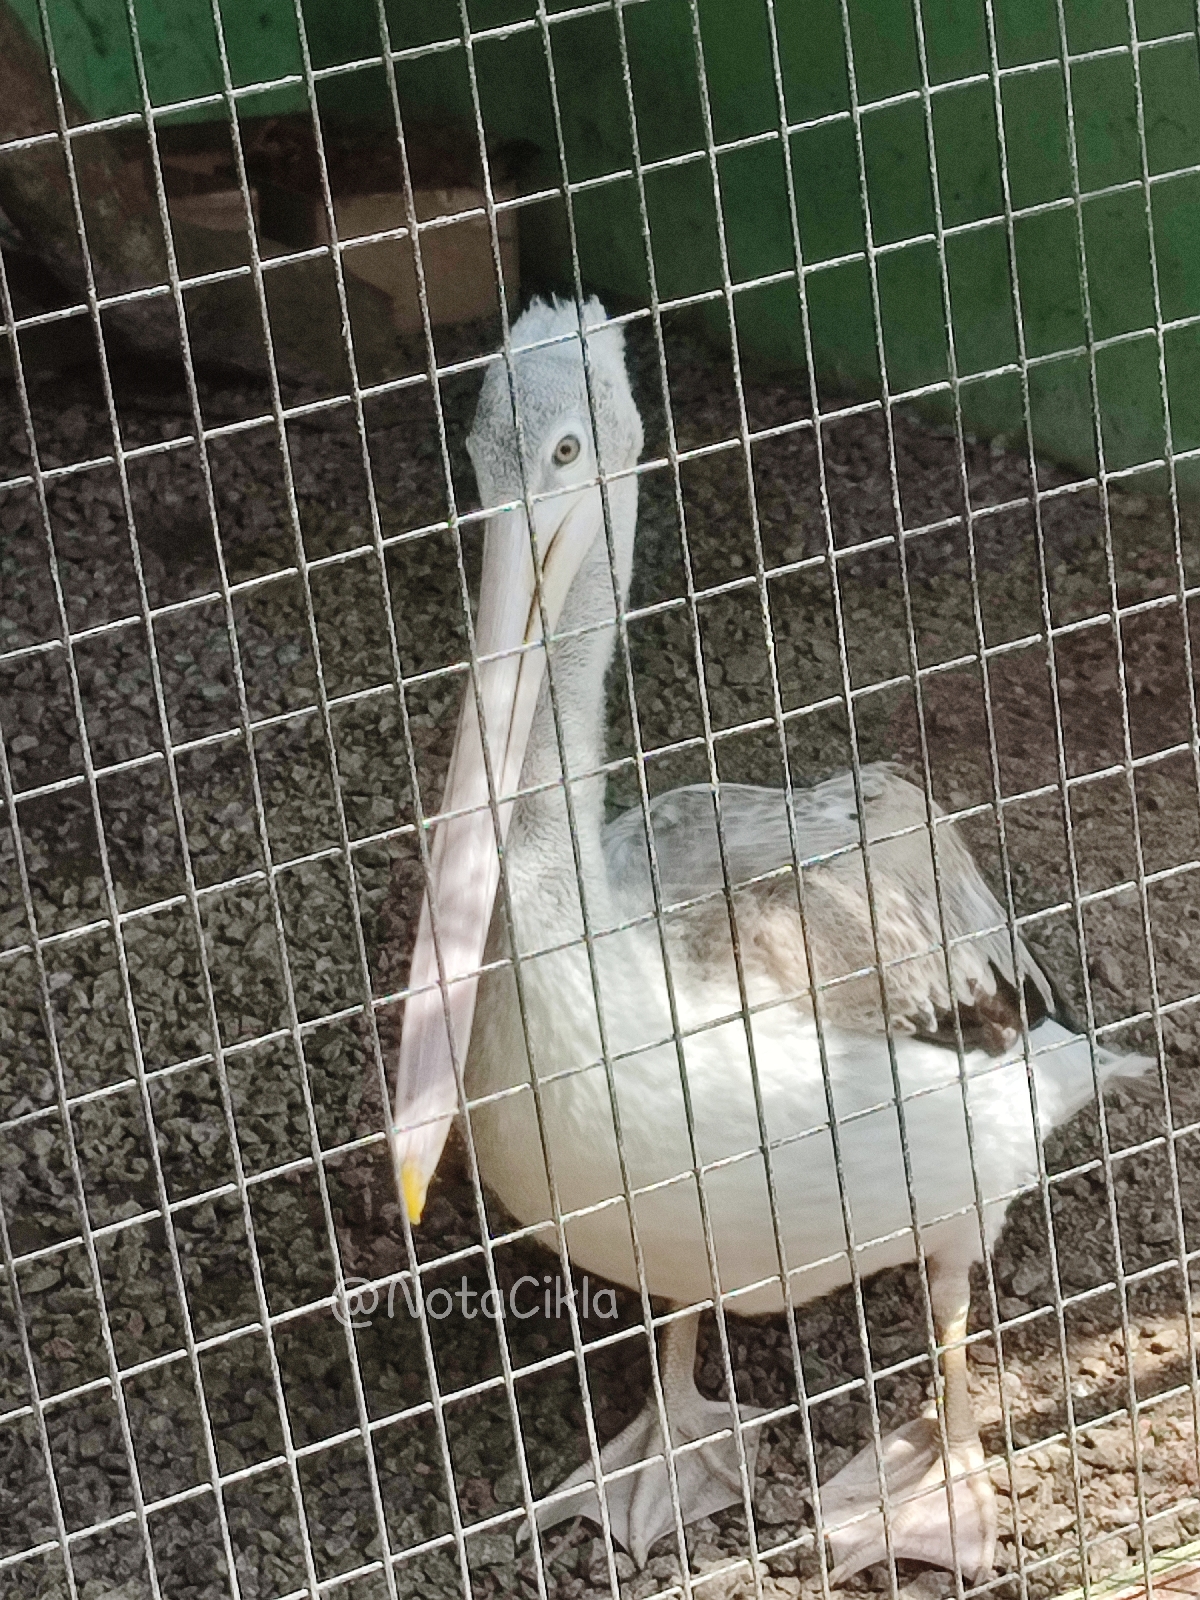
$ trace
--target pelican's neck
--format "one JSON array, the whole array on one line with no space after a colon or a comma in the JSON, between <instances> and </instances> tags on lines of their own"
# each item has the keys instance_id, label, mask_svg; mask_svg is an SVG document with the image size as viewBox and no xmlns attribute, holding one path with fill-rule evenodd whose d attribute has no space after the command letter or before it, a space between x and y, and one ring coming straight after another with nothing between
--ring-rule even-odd
<instances>
[{"instance_id":1,"label":"pelican's neck","mask_svg":"<svg viewBox=\"0 0 1200 1600\"><path fill-rule=\"evenodd\" d=\"M553 935L572 937L583 930L571 826L573 822L591 924L607 922L609 891L602 849L606 779L599 771L605 759L605 680L616 642L616 608L606 540L601 535L585 559L568 594L549 653L549 673L541 688L521 778L521 787L546 786L520 800L515 809L507 849L510 886L523 944L529 938L542 945ZM636 486L630 483L633 495L613 496L614 528L620 510L627 514L626 537L615 541L618 551L632 551L632 530L636 515ZM628 586L628 561L618 573L622 603ZM569 782L569 809L562 782L564 771Z\"/></svg>"}]
</instances>

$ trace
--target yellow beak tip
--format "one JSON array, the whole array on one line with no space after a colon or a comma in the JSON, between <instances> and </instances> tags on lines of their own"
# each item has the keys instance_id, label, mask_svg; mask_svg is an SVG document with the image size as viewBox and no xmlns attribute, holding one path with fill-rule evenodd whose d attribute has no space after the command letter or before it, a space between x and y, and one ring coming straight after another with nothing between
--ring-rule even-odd
<instances>
[{"instance_id":1,"label":"yellow beak tip","mask_svg":"<svg viewBox=\"0 0 1200 1600\"><path fill-rule=\"evenodd\" d=\"M403 1199L410 1224L414 1226L420 1223L424 1208L427 1189L426 1181L414 1163L409 1160L403 1164L401 1176Z\"/></svg>"}]
</instances>

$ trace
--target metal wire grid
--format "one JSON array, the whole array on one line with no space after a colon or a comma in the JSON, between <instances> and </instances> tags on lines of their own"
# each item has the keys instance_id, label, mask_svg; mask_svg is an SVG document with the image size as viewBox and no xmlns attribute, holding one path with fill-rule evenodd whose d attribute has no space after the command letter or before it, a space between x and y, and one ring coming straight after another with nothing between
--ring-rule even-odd
<instances>
[{"instance_id":1,"label":"metal wire grid","mask_svg":"<svg viewBox=\"0 0 1200 1600\"><path fill-rule=\"evenodd\" d=\"M638 473L666 470L671 475L686 573L686 594L643 609L627 612L619 620L619 644L636 752L626 761L608 763L607 772L631 765L638 782L640 803L647 807L646 754L638 724L628 623L676 607L685 610L691 626L704 730L698 739L680 741L672 750L703 749L711 780L716 784L718 747L721 739L742 732L772 730L777 734L791 817L791 778L785 728L790 720L831 706L843 706L849 721L853 774L861 802L861 772L855 710L865 697L911 682L916 691L928 829L937 862L937 831L923 706L923 687L934 674L978 662L983 680L992 791L991 804L963 809L956 816L991 815L998 830L1009 935L1015 941L1022 927L1069 909L1082 951L1088 1034L1093 1049L1107 1030L1095 1021L1086 962L1085 906L1133 887L1137 895L1149 961L1152 1005L1135 1019L1152 1022L1166 1118L1160 1139L1171 1163L1177 1256L1142 1273L1125 1273L1120 1258L1112 1164L1112 1151L1100 1101L1102 1158L1056 1178L1101 1170L1118 1254L1115 1285L1121 1304L1121 1330L1127 1358L1130 1350L1128 1286L1154 1272L1181 1271L1200 1253L1187 1251L1176 1163L1175 1141L1195 1127L1175 1127L1170 1109L1162 1021L1173 1010L1192 1004L1200 995L1164 1006L1158 988L1147 890L1168 877L1193 871L1200 862L1186 861L1159 872L1147 872L1137 818L1135 775L1142 768L1174 756L1188 754L1200 779L1200 737L1193 691L1190 706L1190 739L1150 756L1134 757L1124 671L1119 672L1124 758L1118 765L1078 776L1068 775L1056 671L1056 646L1068 634L1095 627L1111 628L1121 668L1121 623L1145 610L1177 604L1184 619L1184 655L1192 678L1186 604L1197 592L1187 586L1184 566L1176 464L1200 452L1175 452L1172 442L1163 335L1200 319L1163 320L1151 215L1151 186L1179 173L1150 176L1140 75L1140 51L1195 36L1182 34L1139 43L1132 0L1128 0L1131 47L1071 55L1062 0L1057 0L1059 56L1019 68L1001 68L996 45L995 20L990 2L987 6L989 73L940 85L929 83L921 7L913 6L923 78L918 92L860 104L855 73L849 14L843 0L842 14L852 108L835 116L790 124L787 118L773 1L767 0L779 128L742 140L717 143L710 108L699 12L692 0L692 25L705 128L705 147L665 162L642 162L623 9L651 0L620 0L551 14L539 3L537 17L503 28L474 32L463 0L461 35L410 51L392 51L382 2L379 9L382 56L326 69L312 68L300 4L295 13L303 58L303 73L237 89L232 85L219 6L212 5L223 79L221 95L153 108L148 92L133 0L127 1L129 27L143 108L139 114L68 127L44 0L40 12L57 107L58 132L31 140L10 141L0 151L16 151L56 140L65 153L83 258L88 272L87 303L31 318L16 319L0 260L0 291L32 460L33 472L0 483L0 491L34 486L44 527L61 636L0 655L0 665L46 651L63 651L70 682L83 762L83 774L29 789L17 791L6 754L0 749L0 777L16 850L29 942L4 952L4 961L31 954L36 966L55 1071L57 1103L0 1123L1 1136L29 1123L58 1118L70 1152L80 1234L38 1252L14 1252L6 1219L0 1214L0 1239L10 1293L13 1297L32 1403L8 1412L0 1423L30 1416L36 1423L52 1498L57 1539L0 1559L0 1571L57 1549L70 1594L78 1593L72 1551L81 1542L122 1524L136 1525L145 1555L147 1579L156 1598L161 1592L150 1526L154 1515L172 1505L211 1493L232 1595L241 1593L224 1495L239 1480L281 1466L286 1467L299 1519L307 1584L294 1593L318 1594L377 1572L391 1595L396 1594L398 1564L425 1550L451 1547L456 1553L464 1593L471 1594L468 1534L510 1523L530 1511L534 1500L523 1449L514 1380L569 1360L576 1364L583 1397L593 1467L599 1470L598 1444L576 1308L568 1304L573 1350L517 1370L501 1330L502 1374L454 1393L475 1393L501 1386L507 1395L521 1473L523 1509L473 1523L467 1531L451 1489L452 1532L416 1548L392 1549L371 1448L372 1435L414 1414L432 1413L437 1427L448 1485L454 1484L443 1404L422 1299L417 1299L431 1401L383 1418L369 1417L353 1329L346 1327L347 1355L355 1381L358 1427L307 1446L296 1446L290 1430L275 1348L274 1332L284 1324L346 1302L346 1285L339 1265L334 1293L282 1313L270 1311L255 1248L250 1198L254 1186L286 1171L311 1170L316 1175L330 1251L335 1264L339 1260L325 1165L345 1153L379 1142L385 1133L322 1149L306 1072L301 1070L311 1151L265 1173L246 1174L239 1148L226 1064L235 1052L250 1050L277 1039L289 1040L303 1070L306 1038L318 1027L360 1016L367 1024L384 1104L389 1102L386 1067L375 1015L398 997L373 995L362 919L356 915L354 927L364 998L316 1019L300 1020L289 963L287 939L277 885L281 876L315 860L334 860L342 866L354 896L354 851L401 836L412 836L425 856L427 821L420 800L419 769L408 719L407 693L427 681L461 669L404 677L395 632L385 559L386 550L404 541L448 528L455 542L459 589L469 631L469 600L459 529L484 513L457 513L439 385L446 377L484 365L487 358L438 367L431 333L419 238L427 228L482 215L487 219L500 294L504 339L502 358L510 365L509 309L500 272L498 218L506 210L561 194L566 204L579 305L584 295L574 237L574 197L592 187L633 177L638 201L649 282L650 305L619 320L649 320L654 335L669 439L665 458L641 463ZM243 201L250 217L250 197L239 132L238 102L265 88L302 84L312 110L330 245L263 262L251 226L251 264L243 269L185 279L177 272L157 138L150 138L157 201L168 252L168 283L107 298L96 294L71 147L77 134L141 125L156 132L156 124L168 112L219 105L228 113ZM269 895L289 1007L288 1027L227 1048L222 1043L212 978L202 936L197 938L213 1051L159 1068L148 1068L141 1048L123 929L136 920L173 907L186 907L198 936L205 897L244 884L262 884ZM97 1241L160 1216L164 1220L220 1196L237 1194L254 1270L258 1320L211 1339L196 1339L187 1311L187 1298L173 1228L166 1228L175 1288L184 1323L184 1347L135 1366L120 1368L106 1309L97 1255ZM736 339L737 295L771 283L794 281L810 359L811 331L806 286L811 275L856 259L867 263L883 396L870 404L821 412L815 381L810 379L811 417L764 430L749 428ZM149 1087L155 1080L210 1062L219 1075L222 1109L237 1174L234 1183L172 1201L157 1156L153 1162L157 1207L103 1228L91 1228L71 1115L86 1104L113 1094L136 1092L149 1130L154 1129ZM860 687L852 683L839 579L839 560L848 552L835 549L822 446L823 430L837 419L880 408L887 432L894 530L854 549L852 554L895 544L904 577L909 674ZM395 127L405 171L406 226L351 241L339 241L325 162L316 90L326 78L374 66L382 59L388 78ZM464 51L485 175L483 210L417 223L396 78L396 64L451 49ZM58 478L100 466L116 466L130 534L130 547L137 579L139 612L99 627L70 631L49 521L46 487ZM473 51L478 43L535 29L541 34L557 132L561 185L506 203L494 199L489 176ZM197 446L220 572L219 590L173 606L152 607L138 554L126 464L140 456ZM61 943L109 927L116 936L121 990L135 1052L135 1078L83 1094L69 1095L51 1017L46 955ZM155 295L171 294L176 309L194 425L192 435L134 449L125 449L106 363L101 314L114 306ZM86 315L92 324L101 358L106 405L113 438L112 454L42 469L20 354L19 334L67 317ZM615 18L633 150L633 166L583 183L569 181L552 51L552 29L563 21L607 11ZM209 282L248 276L254 284L271 370L272 413L220 428L205 428L193 369L183 302L184 290ZM295 565L248 581L232 584L220 540L208 444L225 435L257 427L274 427L280 443L295 545ZM363 387L358 380L344 284L343 252L363 244L413 236L428 364L424 375ZM291 472L286 422L311 413L342 406L352 406L370 497L371 542L319 561L306 559ZM273 360L263 276L276 265L328 254L335 270L343 342L351 376L350 391L312 404L285 408ZM61 934L40 935L19 822L19 805L72 787L86 787L99 842L107 916ZM448 519L391 537L383 536L367 441L363 401L412 384L429 384L438 430L448 509ZM98 1306L109 1370L106 1378L46 1396L41 1393L20 1299L18 1268L77 1244L84 1246ZM176 830L182 847L187 892L131 911L119 910L98 797L101 779L163 761L169 786ZM237 741L244 745L254 784L254 814L263 869L201 889L193 877L176 758L201 747ZM149 649L162 751L104 767L95 766L88 741L74 651L83 641L131 627L144 627ZM715 299L725 303L730 329L740 420L737 435L694 450L682 450L676 444L668 385L663 326L664 313ZM255 739L276 723L318 716L332 780L339 831L338 845L291 859L275 861L257 772ZM155 644L155 622L218 598L225 617L237 688L239 725L201 739L173 744ZM135 1502L133 1510L81 1529L68 1529L58 1490L46 1421L49 1408L98 1389L111 1391L120 1419ZM345 705L393 693L400 709L416 821L370 835L351 837L338 783L338 755L330 713ZM251 718L232 603L239 594L297 577L303 586L306 623L317 677L317 703L273 718ZM1144 194L1156 307L1154 327L1100 341L1093 336L1084 231L1083 200L1138 188ZM142 1494L122 1386L143 1372L183 1360L189 1364L205 1432L208 1477L179 1493L148 1503ZM326 692L311 591L311 574L327 565L373 559L383 588L391 659L390 681L340 697ZM1026 216L1066 208L1075 214L1088 341L1079 350L1029 357L1025 347L1013 224ZM792 270L748 281L733 283L724 236L719 159L733 150L779 139L788 175L795 264ZM957 233L993 226L1003 227L1012 277L1018 360L985 373L958 374L951 314L945 242ZM950 376L945 382L892 393L888 378L876 264L887 252L932 242L936 245L950 359ZM866 249L861 253L809 264L803 258L792 183L791 135L828 122L849 121L854 131ZM706 163L716 202L722 273L721 289L677 299L660 299L645 200L645 177L667 166ZM221 1473L205 1400L200 1354L218 1345L261 1331L271 1356L272 1385L284 1444L282 1455L239 1472ZM957 227L943 225L931 107L938 93L970 83L991 83L1000 140L1004 214ZM884 106L918 100L923 110L937 226L934 232L888 245L875 245L869 208L862 136L863 118ZM820 479L826 549L818 558L767 568L758 529L750 447L783 432L812 429ZM382 1555L330 1578L319 1578L306 1522L298 1463L353 1437L362 1439ZM774 655L768 580L789 571L827 566L837 631L841 693L784 712ZM771 668L772 714L740 726L717 731L708 708L697 603L730 592L752 588L761 602L763 641ZM1014 208L1008 184L1002 86L1006 77L1031 72L1061 72L1068 110L1072 192L1070 199L1027 208ZM1130 54L1136 76L1141 181L1085 193L1081 188L1071 99L1071 69L1080 62L1114 54ZM1041 644L1045 648L1055 711L1056 782L1017 795L1003 795L990 686L989 666L1001 654ZM754 536L754 574L717 585L696 587L691 566L680 466L706 453L741 449ZM921 667L907 586L907 544L922 534L965 525L971 562L976 650L934 667ZM975 522L1025 504L1033 508L1043 626L1040 633L992 647L985 642L975 560ZM982 509L971 508L960 393L973 380L1016 372L1020 379L1032 490L1030 496ZM1176 567L1176 593L1127 607L1118 602L1108 485L1154 467L1167 467ZM1154 337L1165 418L1164 451L1161 458L1111 473L1106 466L1096 380L1097 351L1131 339ZM1094 476L1056 489L1038 489L1030 411L1029 372L1045 362L1086 354L1099 470ZM1052 623L1042 518L1044 504L1058 495L1098 487L1105 523L1105 551L1111 604L1107 611L1067 625ZM950 393L964 510L961 516L905 528L900 500L893 409L903 401L934 393ZM1060 793L1066 822L1070 900L1030 916L1017 917L1005 833L1006 809L1019 801ZM1094 894L1081 890L1071 821L1071 795L1079 785L1123 773L1134 817L1136 878ZM874 1368L859 1279L853 1281L864 1367L863 1379L821 1396L862 1388L871 1408L872 1431L879 1440L876 1388L880 1379L932 1358L936 1349L911 1178L908 1188L925 1301L928 1354L882 1369ZM1079 1528L1079 1559L1087 1583L1088 1551L1084 1533L1064 1308L1088 1296L1065 1296L1053 1261L1054 1316L1067 1403L1066 1439L1071 1447ZM1129 1415L1135 1440L1139 1535L1144 1563L1150 1563L1150 1519L1142 1484L1141 1440L1136 1421L1148 1405L1189 1392L1196 1413L1197 1373L1194 1352L1190 1356L1190 1382L1168 1393L1140 1401L1130 1375L1128 1405L1111 1416ZM795 1406L786 1406L765 1419L800 1418L812 1480L816 1481L809 1404L794 1322L790 1317L791 1353L797 1391ZM472 1166L481 1243L439 1260L438 1265L483 1255L490 1285L496 1287L493 1247L532 1230L490 1237L477 1173ZM736 1408L729 1413L743 1468L743 1487L755 1593L762 1594L761 1562ZM747 1021L752 1008L747 1003L721 827L719 791L713 788L740 991ZM724 1374L730 1394L735 1393L723 1301L713 1293ZM1022 1588L1039 1563L1024 1549L1019 1506L1014 1502L1017 1561ZM1022 1451L1014 1444L1008 1399L1001 1384L1006 1457L1010 1469ZM543 1551L535 1532L531 1546L538 1594L548 1593ZM1052 1252L1051 1180L1042 1165L1039 1184ZM772 1192L780 1275L788 1296L791 1282ZM419 1284L422 1272L406 1225L405 1242L409 1265L402 1277ZM601 1504L610 1583L618 1580L603 1494ZM555 1205L556 1239L564 1272L568 1270L563 1214ZM667 1456L670 1489L678 1533L683 1538L673 1460ZM992 1325L1002 1325L990 1262L986 1265ZM653 1387L661 1415L663 1397L652 1338L650 1340ZM703 1202L704 1164L696 1157L694 1173L680 1174L689 1181L694 1177ZM816 1547L827 1589L818 1495ZM649 1334L656 1325L643 1281L644 1327ZM663 911L656 864L652 862L656 919ZM851 1271L855 1262L852 1219L845 1209ZM770 1181L772 1144L762 1128L764 1156ZM803 885L793 829L793 867L798 885ZM819 1026L823 985L812 989ZM634 1192L626 1174L624 1200L631 1212ZM902 1130L904 1097L893 1077ZM689 1595L696 1583L684 1571L681 1585ZM828 1107L833 1140L838 1138L832 1103ZM607 1048L603 1057L611 1086L612 1063ZM1088 1294L1108 1293L1114 1284L1101 1285ZM706 1232L716 1283L711 1231ZM753 1037L747 1024L747 1039L753 1060ZM601 494L608 486L601 462ZM1002 1341L995 1339L1002 1373ZM477 666L472 642L469 667ZM801 1546L811 1535L789 1542ZM1028 1028L1024 1029L1029 1058Z\"/></svg>"}]
</instances>

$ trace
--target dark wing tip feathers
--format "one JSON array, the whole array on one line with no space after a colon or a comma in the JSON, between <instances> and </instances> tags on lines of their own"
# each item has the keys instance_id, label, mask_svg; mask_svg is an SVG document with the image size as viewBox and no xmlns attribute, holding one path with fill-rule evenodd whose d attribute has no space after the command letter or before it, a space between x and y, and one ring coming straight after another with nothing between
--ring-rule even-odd
<instances>
[{"instance_id":1,"label":"dark wing tip feathers","mask_svg":"<svg viewBox=\"0 0 1200 1600\"><path fill-rule=\"evenodd\" d=\"M960 1003L953 1009L939 1009L936 1013L937 1026L934 1030L918 1029L917 1036L940 1047L958 1050L958 1034L955 1027L956 1014L964 1050L984 1049L990 1055L1002 1055L1020 1039L1022 1028L1020 998L1016 986L991 962L996 985L995 994L980 996L972 1004ZM1058 989L1051 984L1054 1006L1052 1012L1042 991L1030 976L1026 976L1023 985L1026 1019L1030 1031L1051 1016L1069 1026Z\"/></svg>"}]
</instances>

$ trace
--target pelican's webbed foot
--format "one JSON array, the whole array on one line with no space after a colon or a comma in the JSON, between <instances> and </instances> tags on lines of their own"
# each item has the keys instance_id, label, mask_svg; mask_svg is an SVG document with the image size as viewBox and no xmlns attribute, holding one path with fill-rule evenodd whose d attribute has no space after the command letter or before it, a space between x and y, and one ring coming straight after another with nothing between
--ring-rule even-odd
<instances>
[{"instance_id":1,"label":"pelican's webbed foot","mask_svg":"<svg viewBox=\"0 0 1200 1600\"><path fill-rule=\"evenodd\" d=\"M743 1500L742 1478L728 1402L707 1400L696 1389L693 1372L698 1316L669 1323L664 1333L660 1358L664 1398L675 1451L675 1470L682 1520L687 1525ZM658 1410L652 1393L638 1416L600 1450L612 1536L641 1568L655 1542L675 1527ZM592 1463L588 1460L555 1489L553 1502L537 1510L537 1525L542 1529L580 1515L599 1523L601 1519ZM747 1473L753 1485L759 1430L753 1429L743 1434ZM725 1437L679 1452L680 1447L723 1433ZM739 1407L743 1420L760 1414L758 1408Z\"/></svg>"},{"instance_id":2,"label":"pelican's webbed foot","mask_svg":"<svg viewBox=\"0 0 1200 1600\"><path fill-rule=\"evenodd\" d=\"M966 1581L979 1581L991 1574L996 1536L996 1516L993 1491L978 1436L949 1444L951 1479L948 1493L937 1414L924 1415L883 1438L882 1451L888 1491L892 1554L895 1558L917 1561L961 1573ZM826 1535L836 1566L829 1579L834 1584L887 1557L875 1448L869 1444L819 1492ZM953 1497L953 1529L950 1514L950 1493Z\"/></svg>"}]
</instances>

